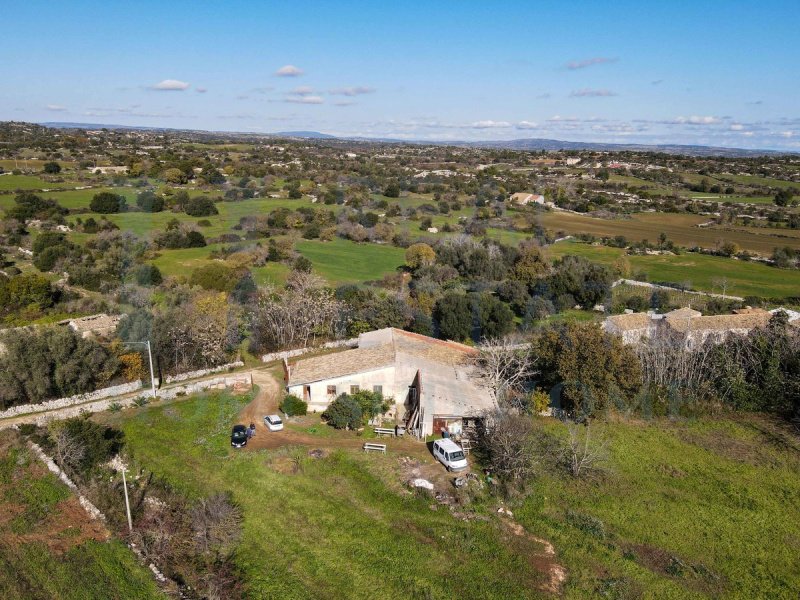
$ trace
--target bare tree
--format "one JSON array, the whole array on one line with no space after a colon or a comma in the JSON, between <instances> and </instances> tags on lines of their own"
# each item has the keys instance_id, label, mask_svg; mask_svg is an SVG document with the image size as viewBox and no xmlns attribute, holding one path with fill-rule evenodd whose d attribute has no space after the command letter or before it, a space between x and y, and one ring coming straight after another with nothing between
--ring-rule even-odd
<instances>
[{"instance_id":1,"label":"bare tree","mask_svg":"<svg viewBox=\"0 0 800 600\"><path fill-rule=\"evenodd\" d=\"M242 516L241 509L233 503L228 494L219 493L200 500L191 511L191 519L195 545L198 551L204 554L210 554L216 559L230 556L241 536L241 528Z\"/></svg>"},{"instance_id":2,"label":"bare tree","mask_svg":"<svg viewBox=\"0 0 800 600\"><path fill-rule=\"evenodd\" d=\"M534 434L532 421L528 416L512 414L502 409L485 415L484 422L485 426L479 429L478 446L483 455L486 466L494 473L505 481L515 484L522 484L533 475L539 461L539 453Z\"/></svg>"},{"instance_id":3,"label":"bare tree","mask_svg":"<svg viewBox=\"0 0 800 600\"><path fill-rule=\"evenodd\" d=\"M284 290L266 289L259 296L253 317L255 334L261 348L271 348L304 347L317 337L328 337L335 334L335 327L341 312L341 306L331 290L325 286L322 279L313 274L296 271L290 275Z\"/></svg>"},{"instance_id":4,"label":"bare tree","mask_svg":"<svg viewBox=\"0 0 800 600\"><path fill-rule=\"evenodd\" d=\"M596 441L592 439L592 430L591 423L588 419L583 425L577 424L567 424L569 437L562 448L562 458L570 474L577 479L591 471L599 470L607 459L607 441L602 439Z\"/></svg>"},{"instance_id":5,"label":"bare tree","mask_svg":"<svg viewBox=\"0 0 800 600\"><path fill-rule=\"evenodd\" d=\"M524 384L536 374L535 364L536 360L533 354L530 344L520 342L511 337L487 339L480 347L480 351L475 360L475 375L486 387L498 405L510 407L517 410L526 410L524 397L522 391Z\"/></svg>"},{"instance_id":6,"label":"bare tree","mask_svg":"<svg viewBox=\"0 0 800 600\"><path fill-rule=\"evenodd\" d=\"M55 461L62 469L66 469L72 471L77 471L85 455L86 451L85 447L81 443L68 433L64 427L60 427L52 437L54 444L54 457Z\"/></svg>"}]
</instances>

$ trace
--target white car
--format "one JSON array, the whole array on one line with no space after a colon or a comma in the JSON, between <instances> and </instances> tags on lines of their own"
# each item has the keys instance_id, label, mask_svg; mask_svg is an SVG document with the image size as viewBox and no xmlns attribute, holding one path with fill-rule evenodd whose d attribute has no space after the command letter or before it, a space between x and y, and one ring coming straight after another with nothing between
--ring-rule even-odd
<instances>
[{"instance_id":1,"label":"white car","mask_svg":"<svg viewBox=\"0 0 800 600\"><path fill-rule=\"evenodd\" d=\"M284 427L283 423L279 415L268 415L264 417L264 423L269 431L281 431Z\"/></svg>"},{"instance_id":2,"label":"white car","mask_svg":"<svg viewBox=\"0 0 800 600\"><path fill-rule=\"evenodd\" d=\"M452 440L448 438L445 438L434 441L433 446L433 456L446 467L448 471L460 471L466 469L468 465L463 449Z\"/></svg>"}]
</instances>

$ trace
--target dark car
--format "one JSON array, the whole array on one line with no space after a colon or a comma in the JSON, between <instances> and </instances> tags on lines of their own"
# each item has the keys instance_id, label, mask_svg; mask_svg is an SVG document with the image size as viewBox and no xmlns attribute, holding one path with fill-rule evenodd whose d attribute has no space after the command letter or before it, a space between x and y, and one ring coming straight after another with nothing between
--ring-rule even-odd
<instances>
[{"instance_id":1,"label":"dark car","mask_svg":"<svg viewBox=\"0 0 800 600\"><path fill-rule=\"evenodd\" d=\"M241 448L247 444L247 430L246 426L238 424L234 426L232 431L231 438L231 445L236 448Z\"/></svg>"}]
</instances>

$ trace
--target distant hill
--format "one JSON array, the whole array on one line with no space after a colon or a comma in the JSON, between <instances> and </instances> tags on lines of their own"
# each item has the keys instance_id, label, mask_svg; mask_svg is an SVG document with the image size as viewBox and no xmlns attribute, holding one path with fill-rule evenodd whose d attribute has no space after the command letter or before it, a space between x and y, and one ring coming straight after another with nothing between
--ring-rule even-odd
<instances>
[{"instance_id":1,"label":"distant hill","mask_svg":"<svg viewBox=\"0 0 800 600\"><path fill-rule=\"evenodd\" d=\"M249 137L290 138L297 138L313 140L332 140L385 143L426 144L435 145L532 151L542 150L546 151L575 150L614 152L624 151L651 152L695 156L748 157L771 155L797 154L796 152L705 146L701 145L657 144L656 145L566 141L542 138L528 138L509 140L467 141L440 141L402 140L385 137L370 138L355 136L336 136L316 131L299 130L260 134L249 132L217 132L156 127L89 123L59 122L45 122L39 124L47 127L67 129L115 129L165 131L183 131L196 133L245 135Z\"/></svg>"},{"instance_id":2,"label":"distant hill","mask_svg":"<svg viewBox=\"0 0 800 600\"><path fill-rule=\"evenodd\" d=\"M337 136L314 131L284 131L282 132L277 132L269 135L275 136L288 137L315 139L337 139Z\"/></svg>"}]
</instances>

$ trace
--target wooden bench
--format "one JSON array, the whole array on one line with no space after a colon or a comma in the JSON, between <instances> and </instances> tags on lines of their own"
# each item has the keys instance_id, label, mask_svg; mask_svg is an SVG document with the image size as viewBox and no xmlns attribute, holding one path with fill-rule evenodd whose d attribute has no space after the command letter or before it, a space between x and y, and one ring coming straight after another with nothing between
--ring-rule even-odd
<instances>
[{"instance_id":1,"label":"wooden bench","mask_svg":"<svg viewBox=\"0 0 800 600\"><path fill-rule=\"evenodd\" d=\"M375 434L379 436L384 435L396 436L395 435L395 429L393 428L389 428L375 427L374 430Z\"/></svg>"},{"instance_id":2,"label":"wooden bench","mask_svg":"<svg viewBox=\"0 0 800 600\"><path fill-rule=\"evenodd\" d=\"M377 451L381 452L385 454L386 452L386 444L372 443L368 442L363 444L363 448L364 452Z\"/></svg>"}]
</instances>

